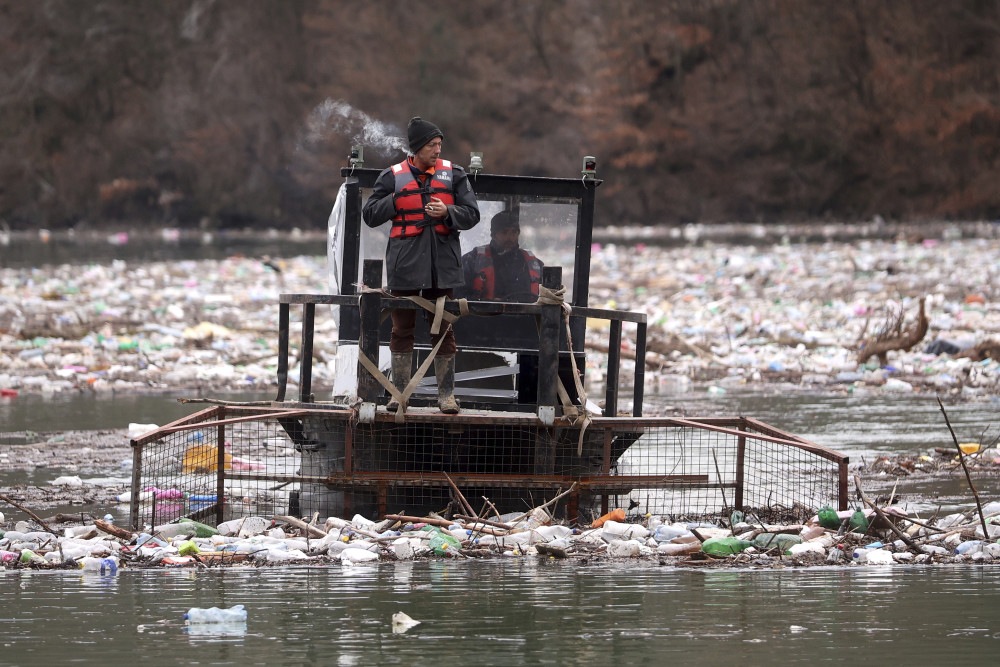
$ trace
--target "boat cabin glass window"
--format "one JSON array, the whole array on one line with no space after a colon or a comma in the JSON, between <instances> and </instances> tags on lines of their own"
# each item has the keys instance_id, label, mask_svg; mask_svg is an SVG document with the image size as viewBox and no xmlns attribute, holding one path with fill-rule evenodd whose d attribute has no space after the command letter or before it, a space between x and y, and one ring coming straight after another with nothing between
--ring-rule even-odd
<instances>
[{"instance_id":1,"label":"boat cabin glass window","mask_svg":"<svg viewBox=\"0 0 1000 667\"><path fill-rule=\"evenodd\" d=\"M520 231L519 246L535 255L546 266L562 266L562 283L567 289L565 297L569 302L574 298L572 293L579 209L579 200L521 195L507 195L497 196L477 193L481 215L480 223L474 228L461 233L461 245L463 254L490 242L491 219L502 210L512 210L517 212ZM356 281L361 282L360 270L365 259L384 260L390 225L386 224L374 229L362 224L361 233L359 273ZM371 194L371 189L362 189L362 202L366 201ZM383 284L387 278L383 274Z\"/></svg>"}]
</instances>

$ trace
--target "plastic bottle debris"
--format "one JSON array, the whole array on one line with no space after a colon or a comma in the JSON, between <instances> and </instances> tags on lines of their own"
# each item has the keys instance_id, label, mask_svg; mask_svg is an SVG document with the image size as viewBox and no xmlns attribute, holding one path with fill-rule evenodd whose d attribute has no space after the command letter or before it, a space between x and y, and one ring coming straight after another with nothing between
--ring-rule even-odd
<instances>
[{"instance_id":1,"label":"plastic bottle debris","mask_svg":"<svg viewBox=\"0 0 1000 667\"><path fill-rule=\"evenodd\" d=\"M191 608L184 615L184 619L188 625L207 624L220 624L243 623L247 622L247 613L242 603L228 608L211 607L209 608Z\"/></svg>"},{"instance_id":2,"label":"plastic bottle debris","mask_svg":"<svg viewBox=\"0 0 1000 667\"><path fill-rule=\"evenodd\" d=\"M375 561L379 559L378 554L364 549L354 548L346 548L341 552L340 557L342 561L346 561L354 563L358 563Z\"/></svg>"},{"instance_id":3,"label":"plastic bottle debris","mask_svg":"<svg viewBox=\"0 0 1000 667\"><path fill-rule=\"evenodd\" d=\"M79 476L60 476L49 483L55 486L60 486L81 487L83 483Z\"/></svg>"},{"instance_id":4,"label":"plastic bottle debris","mask_svg":"<svg viewBox=\"0 0 1000 667\"><path fill-rule=\"evenodd\" d=\"M616 521L610 520L605 522L602 528L603 534L606 538L615 539L631 539L644 538L649 535L649 530L640 524L633 524L623 523Z\"/></svg>"},{"instance_id":5,"label":"plastic bottle debris","mask_svg":"<svg viewBox=\"0 0 1000 667\"><path fill-rule=\"evenodd\" d=\"M818 515L819 524L824 528L833 530L837 530L841 524L841 520L836 510L829 506L824 506L819 510Z\"/></svg>"},{"instance_id":6,"label":"plastic bottle debris","mask_svg":"<svg viewBox=\"0 0 1000 667\"><path fill-rule=\"evenodd\" d=\"M392 631L397 634L406 632L416 626L420 624L420 622L413 619L403 612L395 612L392 617Z\"/></svg>"},{"instance_id":7,"label":"plastic bottle debris","mask_svg":"<svg viewBox=\"0 0 1000 667\"><path fill-rule=\"evenodd\" d=\"M739 553L752 546L752 542L734 537L721 537L719 538L708 538L701 546L701 551L709 555L720 556L727 556Z\"/></svg>"},{"instance_id":8,"label":"plastic bottle debris","mask_svg":"<svg viewBox=\"0 0 1000 667\"><path fill-rule=\"evenodd\" d=\"M195 527L195 531L194 536L200 538L206 538L219 534L219 530L208 525L185 518L181 518L178 522L183 524L190 523Z\"/></svg>"},{"instance_id":9,"label":"plastic bottle debris","mask_svg":"<svg viewBox=\"0 0 1000 667\"><path fill-rule=\"evenodd\" d=\"M626 516L625 510L618 508L610 512L595 520L590 526L594 528L601 528L607 521L611 520L620 522L625 520Z\"/></svg>"},{"instance_id":10,"label":"plastic bottle debris","mask_svg":"<svg viewBox=\"0 0 1000 667\"><path fill-rule=\"evenodd\" d=\"M687 541L697 541L697 539L691 531L686 526L679 524L663 524L654 531L653 536L654 540L660 543L673 541L679 538L691 538Z\"/></svg>"},{"instance_id":11,"label":"plastic bottle debris","mask_svg":"<svg viewBox=\"0 0 1000 667\"><path fill-rule=\"evenodd\" d=\"M970 554L983 551L985 545L983 541L979 540L971 540L960 543L955 549L955 554Z\"/></svg>"},{"instance_id":12,"label":"plastic bottle debris","mask_svg":"<svg viewBox=\"0 0 1000 667\"><path fill-rule=\"evenodd\" d=\"M458 555L461 548L461 542L451 535L443 533L438 530L433 530L429 542L430 547L434 554L441 556L446 555Z\"/></svg>"},{"instance_id":13,"label":"plastic bottle debris","mask_svg":"<svg viewBox=\"0 0 1000 667\"><path fill-rule=\"evenodd\" d=\"M867 516L859 507L851 516L849 522L849 527L852 532L856 532L863 533L867 531L869 527L869 522Z\"/></svg>"},{"instance_id":14,"label":"plastic bottle debris","mask_svg":"<svg viewBox=\"0 0 1000 667\"><path fill-rule=\"evenodd\" d=\"M786 534L763 533L758 535L751 541L754 546L761 550L767 550L776 549L781 553L786 553L791 546L803 543L803 540L799 535Z\"/></svg>"},{"instance_id":15,"label":"plastic bottle debris","mask_svg":"<svg viewBox=\"0 0 1000 667\"><path fill-rule=\"evenodd\" d=\"M105 558L85 557L79 561L80 568L86 571L96 571L103 575L107 574L112 575L117 574L119 563L118 558L109 557Z\"/></svg>"},{"instance_id":16,"label":"plastic bottle debris","mask_svg":"<svg viewBox=\"0 0 1000 667\"><path fill-rule=\"evenodd\" d=\"M187 523L175 523L156 526L153 530L153 534L160 537L169 539L180 536L187 537L191 537L196 536L197 528L192 521Z\"/></svg>"},{"instance_id":17,"label":"plastic bottle debris","mask_svg":"<svg viewBox=\"0 0 1000 667\"><path fill-rule=\"evenodd\" d=\"M877 548L873 549L856 549L853 554L853 561L859 564L880 565L892 564L894 562L892 553L886 550Z\"/></svg>"},{"instance_id":18,"label":"plastic bottle debris","mask_svg":"<svg viewBox=\"0 0 1000 667\"><path fill-rule=\"evenodd\" d=\"M177 547L178 554L182 556L192 556L200 553L200 549L194 541L189 540L181 543Z\"/></svg>"},{"instance_id":19,"label":"plastic bottle debris","mask_svg":"<svg viewBox=\"0 0 1000 667\"><path fill-rule=\"evenodd\" d=\"M694 542L682 543L673 543L667 542L659 544L657 548L658 553L667 556L678 556L702 551L702 544L696 540Z\"/></svg>"}]
</instances>

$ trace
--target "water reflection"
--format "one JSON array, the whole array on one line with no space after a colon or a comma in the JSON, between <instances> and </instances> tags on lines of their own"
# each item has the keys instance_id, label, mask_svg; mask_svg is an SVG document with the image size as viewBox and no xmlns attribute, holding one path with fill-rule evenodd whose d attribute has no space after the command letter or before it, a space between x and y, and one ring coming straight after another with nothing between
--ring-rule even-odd
<instances>
[{"instance_id":1,"label":"water reflection","mask_svg":"<svg viewBox=\"0 0 1000 667\"><path fill-rule=\"evenodd\" d=\"M176 659L178 647L187 647L186 661L216 664L332 663L343 658L349 664L422 664L460 661L475 664L542 662L569 664L651 663L671 655L698 662L811 662L816 660L915 661L924 664L957 654L970 663L988 660L997 650L993 629L1000 619L999 569L962 567L850 568L749 571L596 565L530 560L479 562L437 561L357 567L121 571L113 578L69 573L11 572L0 575L5 597L0 643L19 664L142 658L148 661ZM228 606L245 604L249 615L246 635L185 635L181 619L189 607ZM393 634L390 616L400 610L422 623L405 633ZM59 627L59 641L51 640L53 627Z\"/></svg>"}]
</instances>

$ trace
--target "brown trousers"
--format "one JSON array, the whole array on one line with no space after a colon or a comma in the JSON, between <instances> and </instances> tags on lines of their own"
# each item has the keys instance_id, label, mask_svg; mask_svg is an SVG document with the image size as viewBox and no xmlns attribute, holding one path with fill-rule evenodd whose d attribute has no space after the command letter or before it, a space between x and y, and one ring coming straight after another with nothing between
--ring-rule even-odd
<instances>
[{"instance_id":1,"label":"brown trousers","mask_svg":"<svg viewBox=\"0 0 1000 667\"><path fill-rule=\"evenodd\" d=\"M390 343L390 351L396 353L407 353L412 352L414 345L414 335L417 311L410 309L392 309L390 313L392 324ZM396 296L410 296L419 295L432 301L443 295L449 298L453 298L453 289L424 289L422 290L392 290L391 295ZM443 323L442 330L447 326L447 331L444 335L444 339L438 352L438 356L445 356L454 355L457 349L453 328ZM431 335L431 344L435 346L442 335ZM424 310L428 324L432 323L433 313Z\"/></svg>"}]
</instances>

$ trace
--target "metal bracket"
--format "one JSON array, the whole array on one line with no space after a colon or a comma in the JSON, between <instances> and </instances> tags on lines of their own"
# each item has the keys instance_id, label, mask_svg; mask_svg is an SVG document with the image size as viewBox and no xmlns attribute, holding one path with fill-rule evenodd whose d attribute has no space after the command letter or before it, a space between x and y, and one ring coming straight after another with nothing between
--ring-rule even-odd
<instances>
[{"instance_id":1,"label":"metal bracket","mask_svg":"<svg viewBox=\"0 0 1000 667\"><path fill-rule=\"evenodd\" d=\"M544 425L549 426L553 425L555 420L555 406L538 406L538 415L539 419Z\"/></svg>"}]
</instances>

